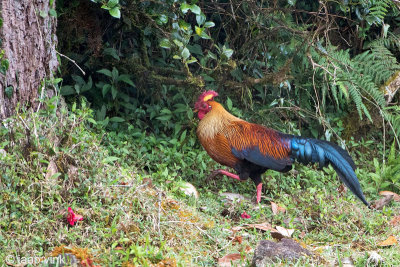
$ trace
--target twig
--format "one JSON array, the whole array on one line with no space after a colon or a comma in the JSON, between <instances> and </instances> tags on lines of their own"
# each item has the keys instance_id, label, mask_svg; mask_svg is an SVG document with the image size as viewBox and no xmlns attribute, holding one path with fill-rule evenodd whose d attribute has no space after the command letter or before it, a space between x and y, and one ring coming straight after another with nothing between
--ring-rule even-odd
<instances>
[{"instance_id":1,"label":"twig","mask_svg":"<svg viewBox=\"0 0 400 267\"><path fill-rule=\"evenodd\" d=\"M135 185L108 185L111 187L132 187Z\"/></svg>"},{"instance_id":2,"label":"twig","mask_svg":"<svg viewBox=\"0 0 400 267\"><path fill-rule=\"evenodd\" d=\"M158 213L157 228L160 235L160 225L161 209L161 199L162 193L160 190L158 193Z\"/></svg>"},{"instance_id":3,"label":"twig","mask_svg":"<svg viewBox=\"0 0 400 267\"><path fill-rule=\"evenodd\" d=\"M56 53L72 62L83 74L84 75L86 75L85 71L83 71L83 70L76 62L76 61L63 54L59 53L61 52L56 51Z\"/></svg>"}]
</instances>

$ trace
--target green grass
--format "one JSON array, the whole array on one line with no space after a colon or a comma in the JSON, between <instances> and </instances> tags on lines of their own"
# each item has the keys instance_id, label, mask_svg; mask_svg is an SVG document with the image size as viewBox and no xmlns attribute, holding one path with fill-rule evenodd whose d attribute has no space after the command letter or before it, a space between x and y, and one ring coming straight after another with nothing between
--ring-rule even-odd
<instances>
[{"instance_id":1,"label":"green grass","mask_svg":"<svg viewBox=\"0 0 400 267\"><path fill-rule=\"evenodd\" d=\"M140 265L149 266L163 263L172 266L214 266L219 258L231 253L241 253L246 257L242 263L250 263L253 252L248 252L249 247L253 249L260 240L272 238L269 232L247 229L234 233L229 229L247 223L266 223L296 230L292 236L317 256L300 260L296 266L338 264L347 257L351 257L356 266L366 266L369 252L374 250L385 259L383 266L400 266L399 245L379 248L378 243L393 235L399 240L399 226L389 226L390 218L400 213L400 204L393 202L381 211L371 211L348 192L341 198L336 190L340 184L332 168L322 171L310 166L297 166L296 170L284 175L268 171L264 177L265 189L261 207L249 201L228 204L219 193L226 192L238 193L248 198L254 197L255 187L251 181L239 182L222 177L212 181L206 181L207 174L217 166L199 146L192 132L183 137L154 136L131 126L121 132L106 132L94 124L90 110L84 105L78 109L74 106L69 113L65 107L49 105L48 109L39 113L21 112L6 121L0 129L0 190L0 257L0 267L11 257L49 257L54 248L64 245L70 247L86 248L102 266ZM362 162L364 167L357 172L370 200L378 198L377 189L367 175L372 169L368 169L368 162ZM179 188L185 180L191 183L199 190L201 196L197 199L183 195ZM72 227L67 224L65 211L70 205L76 213L83 215L84 220ZM271 200L287 209L285 214L273 215L269 204ZM251 215L251 219L241 219L240 214L244 211ZM48 171L49 163L55 164L58 170ZM232 241L236 235L242 237L242 243Z\"/></svg>"}]
</instances>

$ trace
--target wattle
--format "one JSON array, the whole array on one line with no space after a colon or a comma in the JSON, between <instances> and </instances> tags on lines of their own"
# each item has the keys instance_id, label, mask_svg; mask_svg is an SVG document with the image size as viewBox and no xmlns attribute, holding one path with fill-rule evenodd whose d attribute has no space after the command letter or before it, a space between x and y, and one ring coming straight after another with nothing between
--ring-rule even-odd
<instances>
[{"instance_id":1,"label":"wattle","mask_svg":"<svg viewBox=\"0 0 400 267\"><path fill-rule=\"evenodd\" d=\"M203 119L206 113L203 111L199 111L198 113L198 117L200 120Z\"/></svg>"}]
</instances>

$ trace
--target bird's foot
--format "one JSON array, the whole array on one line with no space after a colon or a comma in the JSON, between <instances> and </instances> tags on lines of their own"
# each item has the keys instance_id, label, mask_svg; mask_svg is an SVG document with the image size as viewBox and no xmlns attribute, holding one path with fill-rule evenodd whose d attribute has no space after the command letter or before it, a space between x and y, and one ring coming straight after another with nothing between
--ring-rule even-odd
<instances>
[{"instance_id":1,"label":"bird's foot","mask_svg":"<svg viewBox=\"0 0 400 267\"><path fill-rule=\"evenodd\" d=\"M256 195L257 193L256 202L258 204L259 204L261 200L262 187L262 183L259 183L256 188L257 188Z\"/></svg>"},{"instance_id":2,"label":"bird's foot","mask_svg":"<svg viewBox=\"0 0 400 267\"><path fill-rule=\"evenodd\" d=\"M234 179L241 180L238 175L231 173L225 170L220 169L216 169L218 170L215 170L208 176L207 181L208 181L214 178L218 175L225 175L229 177Z\"/></svg>"}]
</instances>

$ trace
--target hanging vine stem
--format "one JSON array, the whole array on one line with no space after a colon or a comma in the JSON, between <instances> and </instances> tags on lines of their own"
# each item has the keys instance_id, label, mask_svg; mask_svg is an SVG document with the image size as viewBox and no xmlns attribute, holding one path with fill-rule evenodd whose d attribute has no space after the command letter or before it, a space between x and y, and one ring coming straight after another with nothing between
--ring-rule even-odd
<instances>
[{"instance_id":1,"label":"hanging vine stem","mask_svg":"<svg viewBox=\"0 0 400 267\"><path fill-rule=\"evenodd\" d=\"M85 71L83 71L83 70L76 62L76 61L63 54L59 53L61 52L56 51L56 53L62 57L66 58L68 60L74 64L83 74L84 75L86 75Z\"/></svg>"}]
</instances>

